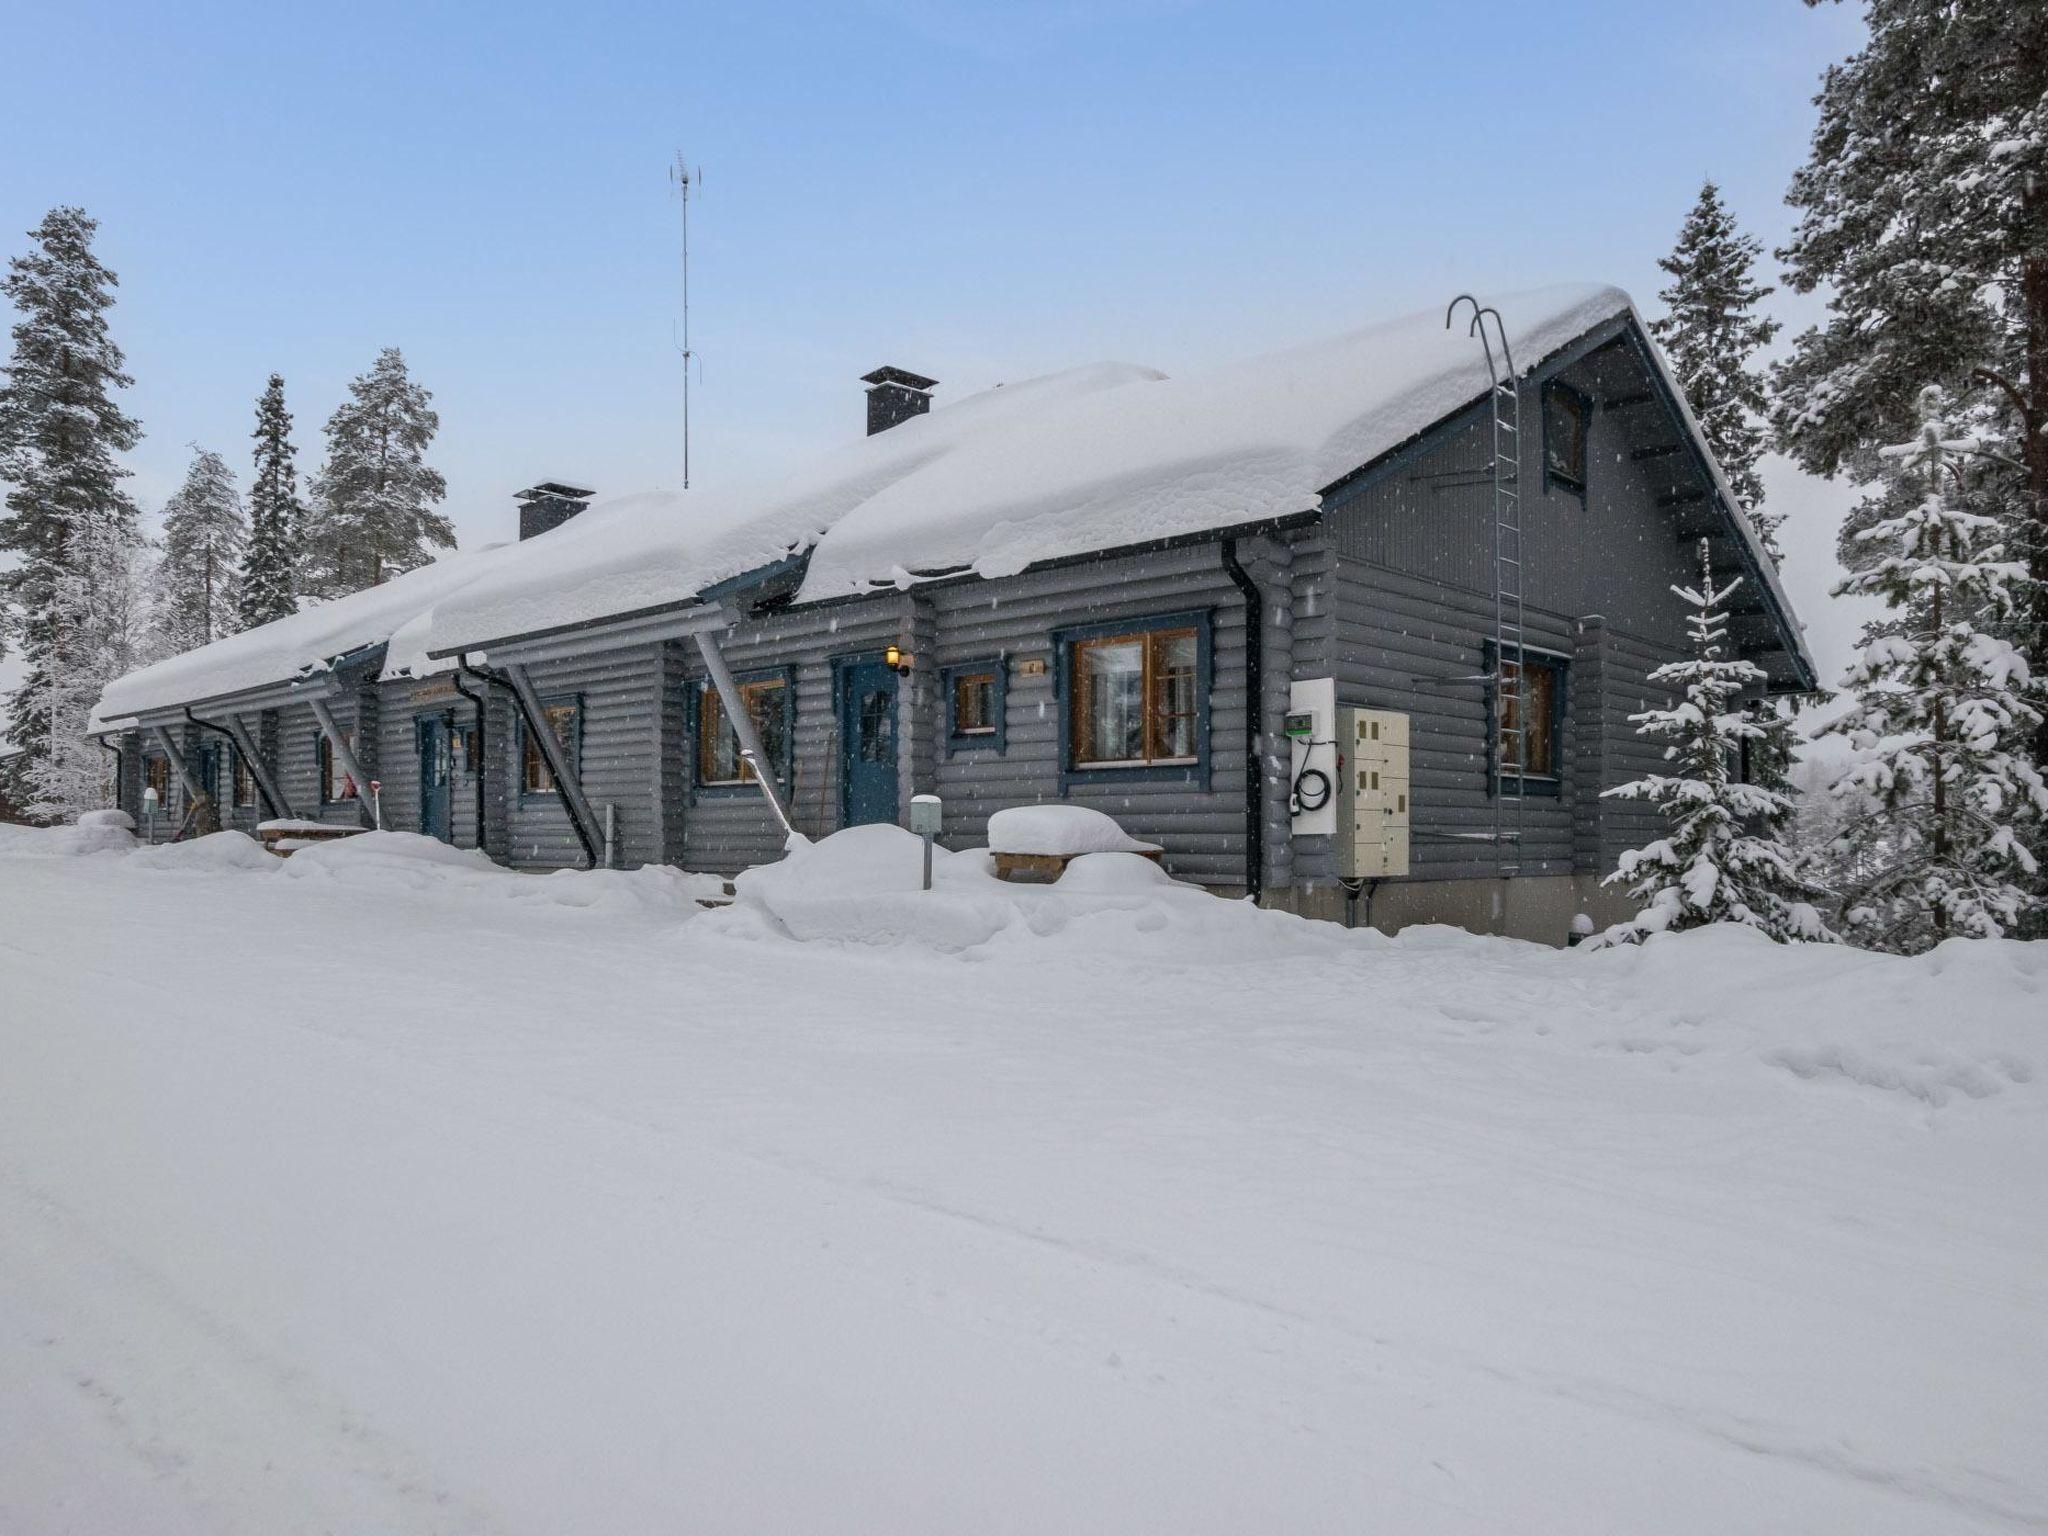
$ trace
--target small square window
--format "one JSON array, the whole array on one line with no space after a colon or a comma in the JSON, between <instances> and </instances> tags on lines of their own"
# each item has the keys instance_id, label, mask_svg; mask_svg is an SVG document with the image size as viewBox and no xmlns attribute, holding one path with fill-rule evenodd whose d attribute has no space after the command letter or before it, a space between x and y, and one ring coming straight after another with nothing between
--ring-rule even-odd
<instances>
[{"instance_id":1,"label":"small square window","mask_svg":"<svg viewBox=\"0 0 2048 1536\"><path fill-rule=\"evenodd\" d=\"M1561 777L1561 739L1567 663L1546 655L1524 654L1519 688L1502 687L1496 695L1495 756L1501 775L1512 778L1519 762L1524 778L1553 781ZM1515 661L1507 660L1500 665L1504 683L1515 678Z\"/></svg>"},{"instance_id":2,"label":"small square window","mask_svg":"<svg viewBox=\"0 0 2048 1536\"><path fill-rule=\"evenodd\" d=\"M957 664L943 669L942 677L946 714L947 751L978 750L1005 751L1006 668L1001 660Z\"/></svg>"},{"instance_id":3,"label":"small square window","mask_svg":"<svg viewBox=\"0 0 2048 1536\"><path fill-rule=\"evenodd\" d=\"M1567 385L1553 381L1544 386L1542 399L1546 480L1575 493L1583 494L1587 484L1588 403L1586 397Z\"/></svg>"}]
</instances>

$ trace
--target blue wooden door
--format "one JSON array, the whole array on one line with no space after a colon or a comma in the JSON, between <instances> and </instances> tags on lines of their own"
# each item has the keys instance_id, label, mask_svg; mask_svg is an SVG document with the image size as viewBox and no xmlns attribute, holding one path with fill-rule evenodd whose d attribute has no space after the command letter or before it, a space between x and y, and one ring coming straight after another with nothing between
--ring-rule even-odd
<instances>
[{"instance_id":1,"label":"blue wooden door","mask_svg":"<svg viewBox=\"0 0 2048 1536\"><path fill-rule=\"evenodd\" d=\"M452 840L452 772L449 722L444 716L420 717L416 722L420 791L420 833L445 842Z\"/></svg>"},{"instance_id":2,"label":"blue wooden door","mask_svg":"<svg viewBox=\"0 0 2048 1536\"><path fill-rule=\"evenodd\" d=\"M222 801L220 792L221 764L221 754L219 744L211 739L202 741L197 750L195 768L196 774L208 797L214 804L217 813Z\"/></svg>"},{"instance_id":3,"label":"blue wooden door","mask_svg":"<svg viewBox=\"0 0 2048 1536\"><path fill-rule=\"evenodd\" d=\"M897 737L898 674L880 659L859 659L844 664L840 676L839 727L844 826L896 821L898 813Z\"/></svg>"}]
</instances>

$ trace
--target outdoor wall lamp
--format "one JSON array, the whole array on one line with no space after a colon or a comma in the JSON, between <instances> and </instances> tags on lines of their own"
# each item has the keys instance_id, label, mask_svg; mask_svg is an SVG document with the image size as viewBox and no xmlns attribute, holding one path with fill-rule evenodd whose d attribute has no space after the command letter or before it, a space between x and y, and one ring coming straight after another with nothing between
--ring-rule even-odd
<instances>
[{"instance_id":1,"label":"outdoor wall lamp","mask_svg":"<svg viewBox=\"0 0 2048 1536\"><path fill-rule=\"evenodd\" d=\"M887 646L884 655L885 664L901 675L909 675L914 665L915 656L901 650L897 644L892 643Z\"/></svg>"}]
</instances>

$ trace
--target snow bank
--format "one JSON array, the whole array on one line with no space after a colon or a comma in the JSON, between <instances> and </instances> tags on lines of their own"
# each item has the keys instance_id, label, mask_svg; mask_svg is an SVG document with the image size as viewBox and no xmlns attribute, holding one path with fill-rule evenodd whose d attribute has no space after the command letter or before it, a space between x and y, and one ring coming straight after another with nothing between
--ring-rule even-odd
<instances>
[{"instance_id":1,"label":"snow bank","mask_svg":"<svg viewBox=\"0 0 2048 1536\"><path fill-rule=\"evenodd\" d=\"M715 914L714 928L738 936L770 935L803 941L870 946L910 945L953 954L988 946L1062 941L1064 958L1129 955L1138 942L1149 960L1209 954L1225 962L1380 939L1214 897L1199 887L1178 883L1145 857L1120 850L1077 856L1053 886L999 881L988 849L934 850L933 889L921 889L922 839L901 828L884 824L845 829L815 843L799 844L782 861L746 871L733 882L738 902L731 911Z\"/></svg>"},{"instance_id":2,"label":"snow bank","mask_svg":"<svg viewBox=\"0 0 2048 1536\"><path fill-rule=\"evenodd\" d=\"M283 867L283 862L254 839L237 830L224 830L216 833L180 842L169 842L137 850L132 862L143 867L188 872L240 872L274 873Z\"/></svg>"},{"instance_id":3,"label":"snow bank","mask_svg":"<svg viewBox=\"0 0 2048 1536\"><path fill-rule=\"evenodd\" d=\"M103 813L85 813L76 824L43 828L0 822L0 851L12 855L46 858L73 857L103 853L128 851L136 846L136 840L124 819L120 822L98 819Z\"/></svg>"},{"instance_id":4,"label":"snow bank","mask_svg":"<svg viewBox=\"0 0 2048 1536\"><path fill-rule=\"evenodd\" d=\"M1138 853L1157 851L1158 846L1132 839L1110 815L1084 806L1044 804L1007 807L992 814L988 823L988 847L995 852L1025 855L1064 856L1107 852Z\"/></svg>"}]
</instances>

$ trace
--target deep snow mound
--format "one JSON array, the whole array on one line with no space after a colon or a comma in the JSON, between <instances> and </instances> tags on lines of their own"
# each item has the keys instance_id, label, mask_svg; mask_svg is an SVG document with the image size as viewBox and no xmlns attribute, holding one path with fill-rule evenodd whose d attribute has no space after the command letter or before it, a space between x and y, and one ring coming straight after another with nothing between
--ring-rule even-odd
<instances>
[{"instance_id":1,"label":"deep snow mound","mask_svg":"<svg viewBox=\"0 0 2048 1536\"><path fill-rule=\"evenodd\" d=\"M237 830L225 830L194 839L142 848L134 854L134 863L144 867L185 872L241 872L274 873L283 867L282 861L246 834Z\"/></svg>"},{"instance_id":2,"label":"deep snow mound","mask_svg":"<svg viewBox=\"0 0 2048 1536\"><path fill-rule=\"evenodd\" d=\"M977 951L986 946L1058 941L1064 958L1173 960L1197 955L1226 963L1313 948L1383 942L1379 938L1256 908L1180 882L1139 854L1121 851L1083 853L1051 884L1012 884L996 878L988 849L934 850L933 888L922 890L922 839L897 826L880 824L842 830L815 843L796 842L782 861L748 870L733 881L739 904L712 928L737 935L760 931L797 940L874 946L915 945L943 952ZM1124 837L1112 818L1101 817L1116 838Z\"/></svg>"},{"instance_id":3,"label":"deep snow mound","mask_svg":"<svg viewBox=\"0 0 2048 1536\"><path fill-rule=\"evenodd\" d=\"M129 851L138 845L132 831L133 821L122 812L86 812L75 825L40 827L0 823L0 851L13 855L56 858Z\"/></svg>"}]
</instances>

